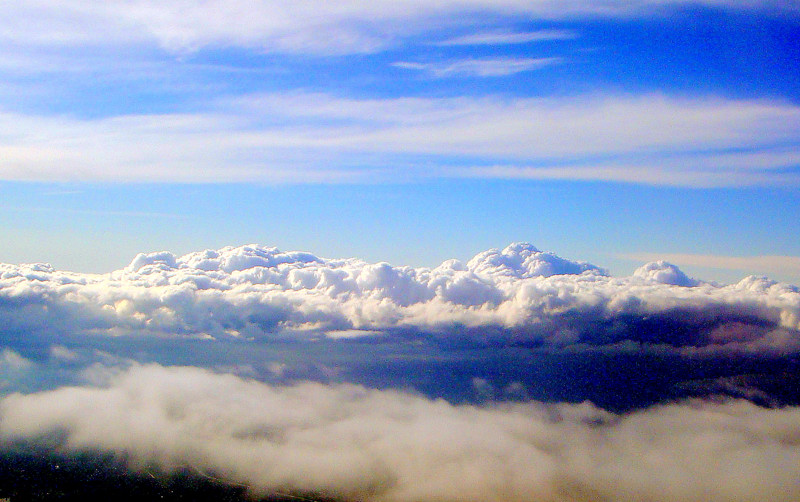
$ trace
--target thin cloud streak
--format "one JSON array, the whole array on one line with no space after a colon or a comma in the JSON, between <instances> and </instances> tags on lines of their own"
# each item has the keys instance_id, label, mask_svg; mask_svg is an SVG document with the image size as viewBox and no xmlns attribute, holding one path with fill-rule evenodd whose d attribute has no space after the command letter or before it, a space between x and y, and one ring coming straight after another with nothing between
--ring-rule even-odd
<instances>
[{"instance_id":1,"label":"thin cloud streak","mask_svg":"<svg viewBox=\"0 0 800 502\"><path fill-rule=\"evenodd\" d=\"M449 98L345 99L324 94L288 93L249 96L213 103L207 111L189 114L129 115L98 119L36 116L13 113L0 114L0 151L5 162L0 166L0 179L17 180L143 182L202 182L343 183L453 177L581 179L700 187L798 184L797 166L800 162L800 108L792 104L762 100L690 99L660 95L559 98ZM407 159L409 155L426 157L424 172Z\"/></svg>"},{"instance_id":2,"label":"thin cloud streak","mask_svg":"<svg viewBox=\"0 0 800 502\"><path fill-rule=\"evenodd\" d=\"M554 30L543 30L528 32L493 32L479 33L457 37L439 42L433 45L442 46L461 46L484 45L513 45L534 42L560 40L568 40L578 38L578 33L570 30Z\"/></svg>"},{"instance_id":3,"label":"thin cloud streak","mask_svg":"<svg viewBox=\"0 0 800 502\"><path fill-rule=\"evenodd\" d=\"M732 153L706 153L669 156L654 156L633 161L623 160L600 160L590 164L570 163L563 165L515 166L509 165L475 166L468 168L450 168L446 171L453 177L467 177L493 179L559 180L623 182L647 185L703 188L782 185L793 186L800 184L800 174L795 170L800 163L800 150L780 148L773 151Z\"/></svg>"},{"instance_id":4,"label":"thin cloud streak","mask_svg":"<svg viewBox=\"0 0 800 502\"><path fill-rule=\"evenodd\" d=\"M467 59L434 63L400 62L393 63L392 66L403 69L424 71L436 78L443 78L456 76L477 77L497 77L513 75L519 73L539 69L562 62L561 58L487 58L483 59Z\"/></svg>"},{"instance_id":5,"label":"thin cloud streak","mask_svg":"<svg viewBox=\"0 0 800 502\"><path fill-rule=\"evenodd\" d=\"M276 0L245 2L237 0L217 0L199 3L186 1L160 2L151 1L68 4L51 0L34 0L27 2L14 2L4 6L4 15L0 23L0 39L16 47L59 47L158 46L172 53L184 53L215 45L255 48L269 52L313 54L346 54L374 52L444 25L459 27L475 25L487 17L521 16L530 19L566 19L578 17L620 17L662 15L664 8L697 5L737 10L759 10L784 15L796 15L800 9L790 2L775 2L716 0L567 0L505 0L501 2L482 0L417 0L364 2L345 0L333 3L320 1L294 2L290 7Z\"/></svg>"}]
</instances>

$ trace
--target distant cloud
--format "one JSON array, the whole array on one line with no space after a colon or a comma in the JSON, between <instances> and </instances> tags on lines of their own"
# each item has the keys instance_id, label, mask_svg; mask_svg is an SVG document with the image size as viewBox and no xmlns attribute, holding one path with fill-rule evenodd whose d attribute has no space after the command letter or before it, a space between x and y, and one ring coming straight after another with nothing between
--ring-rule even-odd
<instances>
[{"instance_id":1,"label":"distant cloud","mask_svg":"<svg viewBox=\"0 0 800 502\"><path fill-rule=\"evenodd\" d=\"M661 254L653 253L628 253L620 256L626 259L641 261L650 261L658 257L686 266L693 266L743 271L759 271L763 274L777 273L800 276L800 257L790 256L756 256L744 257L713 255L666 253Z\"/></svg>"},{"instance_id":2,"label":"distant cloud","mask_svg":"<svg viewBox=\"0 0 800 502\"><path fill-rule=\"evenodd\" d=\"M493 45L503 45L522 44L532 42L558 40L566 40L573 39L578 37L578 33L574 31L568 30L550 29L552 30L541 30L529 32L485 32L462 36L449 39L437 43L434 45L445 46Z\"/></svg>"},{"instance_id":3,"label":"distant cloud","mask_svg":"<svg viewBox=\"0 0 800 502\"><path fill-rule=\"evenodd\" d=\"M7 392L7 388L16 384L27 376L26 374L35 368L35 363L24 357L14 350L4 347L0 353L0 393Z\"/></svg>"},{"instance_id":4,"label":"distant cloud","mask_svg":"<svg viewBox=\"0 0 800 502\"><path fill-rule=\"evenodd\" d=\"M647 263L636 270L633 276L642 278L646 280L664 284L669 284L686 287L697 286L699 282L686 276L678 267L663 260L658 260Z\"/></svg>"},{"instance_id":5,"label":"distant cloud","mask_svg":"<svg viewBox=\"0 0 800 502\"><path fill-rule=\"evenodd\" d=\"M515 58L508 57L502 58L466 59L461 60L432 63L400 62L393 63L392 66L399 68L424 71L437 78L456 76L495 77L506 76L533 70L560 63L562 59L558 58Z\"/></svg>"}]
</instances>

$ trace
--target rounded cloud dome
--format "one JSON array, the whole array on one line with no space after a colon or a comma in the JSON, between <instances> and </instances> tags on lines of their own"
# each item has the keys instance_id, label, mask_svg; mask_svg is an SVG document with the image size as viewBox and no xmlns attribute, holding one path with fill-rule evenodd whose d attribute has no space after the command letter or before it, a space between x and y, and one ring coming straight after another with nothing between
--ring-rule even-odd
<instances>
[{"instance_id":1,"label":"rounded cloud dome","mask_svg":"<svg viewBox=\"0 0 800 502\"><path fill-rule=\"evenodd\" d=\"M687 287L696 286L699 282L687 276L675 265L662 260L647 263L636 270L633 275L642 279L652 282L663 284Z\"/></svg>"}]
</instances>

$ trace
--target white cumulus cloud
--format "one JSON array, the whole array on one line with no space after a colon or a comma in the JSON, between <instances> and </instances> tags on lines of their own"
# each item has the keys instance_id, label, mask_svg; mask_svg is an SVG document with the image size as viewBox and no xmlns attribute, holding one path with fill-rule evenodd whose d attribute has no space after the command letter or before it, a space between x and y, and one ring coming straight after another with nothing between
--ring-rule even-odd
<instances>
[{"instance_id":1,"label":"white cumulus cloud","mask_svg":"<svg viewBox=\"0 0 800 502\"><path fill-rule=\"evenodd\" d=\"M451 259L434 268L394 267L387 263L367 263L357 259L325 259L306 252L289 252L253 245L202 251L180 256L167 252L140 254L125 268L102 276L58 271L47 265L0 265L0 308L7 329L43 332L65 330L94 333L158 333L176 336L211 337L249 337L277 333L303 334L333 332L333 338L346 338L357 331L418 330L442 335L487 327L507 330L512 339L542 344L565 328L574 333L569 343L603 344L628 340L696 347L709 346L751 350L796 351L800 346L800 291L796 287L752 276L732 285L721 286L690 279L675 266L661 261L644 265L630 277L611 277L592 264L568 260L523 243L480 253L466 263ZM668 330L652 341L638 324L655 317L690 328L692 339L671 339ZM755 338L720 337L729 323L753 327Z\"/></svg>"}]
</instances>

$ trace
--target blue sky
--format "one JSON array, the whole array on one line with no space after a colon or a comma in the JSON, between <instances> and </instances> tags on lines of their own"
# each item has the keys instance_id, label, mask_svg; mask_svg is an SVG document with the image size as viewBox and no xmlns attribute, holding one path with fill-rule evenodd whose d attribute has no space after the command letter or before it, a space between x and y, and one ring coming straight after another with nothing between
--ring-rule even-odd
<instances>
[{"instance_id":1,"label":"blue sky","mask_svg":"<svg viewBox=\"0 0 800 502\"><path fill-rule=\"evenodd\" d=\"M479 1L294 3L291 9L278 2L114 2L67 4L42 0L8 7L0 26L0 225L0 262L46 261L66 270L105 272L125 265L136 253L168 249L176 253L254 242L329 256L353 256L401 265L435 265L447 258L465 259L482 250L524 240L567 257L590 261L624 275L643 262L662 256L701 278L732 281L752 273L800 284L800 43L800 8L795 2L671 1Z\"/></svg>"}]
</instances>

